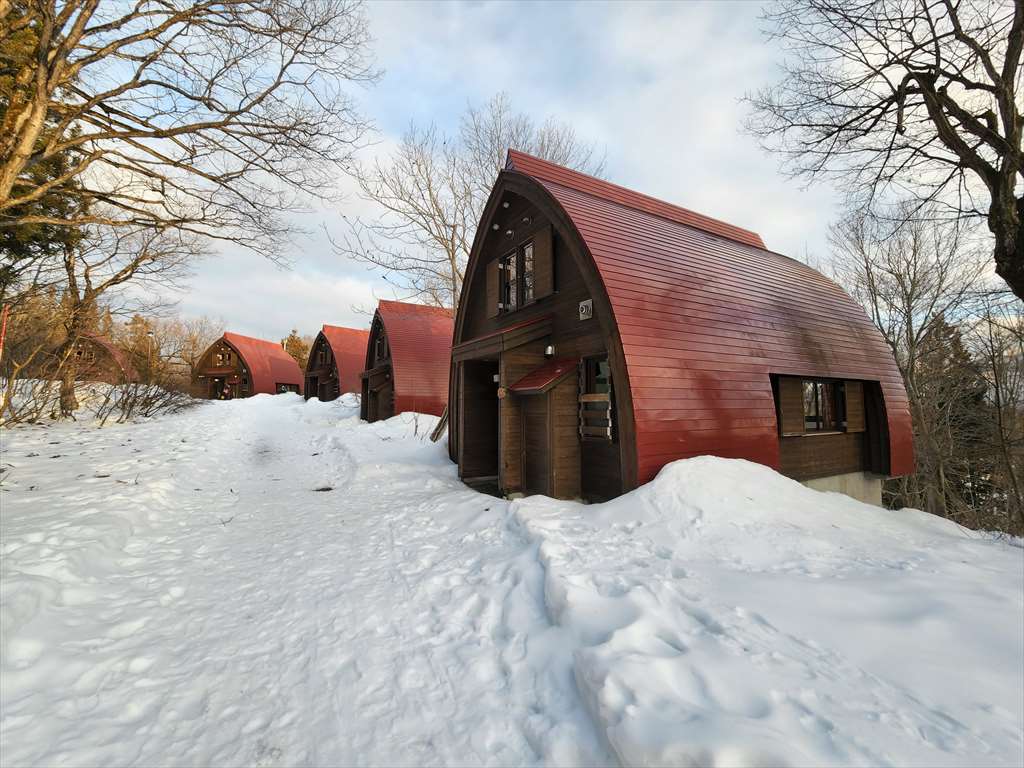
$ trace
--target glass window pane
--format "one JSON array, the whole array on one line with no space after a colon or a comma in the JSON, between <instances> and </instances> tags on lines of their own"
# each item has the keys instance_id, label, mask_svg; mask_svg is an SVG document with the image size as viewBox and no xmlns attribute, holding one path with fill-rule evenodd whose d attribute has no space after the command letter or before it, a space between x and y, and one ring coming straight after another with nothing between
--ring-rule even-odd
<instances>
[{"instance_id":1,"label":"glass window pane","mask_svg":"<svg viewBox=\"0 0 1024 768\"><path fill-rule=\"evenodd\" d=\"M528 304L534 300L534 250L533 243L527 243L523 248L523 304Z\"/></svg>"},{"instance_id":2,"label":"glass window pane","mask_svg":"<svg viewBox=\"0 0 1024 768\"><path fill-rule=\"evenodd\" d=\"M812 381L803 381L803 399L805 427L806 430L818 430L818 401L817 397L818 393L817 383Z\"/></svg>"}]
</instances>

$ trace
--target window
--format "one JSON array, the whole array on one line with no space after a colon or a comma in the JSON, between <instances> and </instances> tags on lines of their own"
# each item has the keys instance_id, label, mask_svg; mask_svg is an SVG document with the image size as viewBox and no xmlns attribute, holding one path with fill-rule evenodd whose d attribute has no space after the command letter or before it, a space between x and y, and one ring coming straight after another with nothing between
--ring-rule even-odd
<instances>
[{"instance_id":1,"label":"window","mask_svg":"<svg viewBox=\"0 0 1024 768\"><path fill-rule=\"evenodd\" d=\"M278 394L287 393L299 393L299 386L294 384L290 384L278 383L276 388Z\"/></svg>"},{"instance_id":2,"label":"window","mask_svg":"<svg viewBox=\"0 0 1024 768\"><path fill-rule=\"evenodd\" d=\"M615 440L614 405L610 366L607 356L584 358L580 372L579 431L581 439L611 441Z\"/></svg>"},{"instance_id":3,"label":"window","mask_svg":"<svg viewBox=\"0 0 1024 768\"><path fill-rule=\"evenodd\" d=\"M524 306L533 302L535 297L534 282L534 247L532 242L526 244L521 248L522 256L522 303Z\"/></svg>"},{"instance_id":4,"label":"window","mask_svg":"<svg viewBox=\"0 0 1024 768\"><path fill-rule=\"evenodd\" d=\"M327 365L327 350L322 344L318 349L318 364L322 367Z\"/></svg>"},{"instance_id":5,"label":"window","mask_svg":"<svg viewBox=\"0 0 1024 768\"><path fill-rule=\"evenodd\" d=\"M845 389L842 382L815 380L803 380L802 385L804 421L804 428L806 432L838 431L845 428Z\"/></svg>"},{"instance_id":6,"label":"window","mask_svg":"<svg viewBox=\"0 0 1024 768\"><path fill-rule=\"evenodd\" d=\"M375 358L377 362L380 362L386 360L388 355L388 348L386 336L382 333L377 337L375 349Z\"/></svg>"},{"instance_id":7,"label":"window","mask_svg":"<svg viewBox=\"0 0 1024 768\"><path fill-rule=\"evenodd\" d=\"M505 312L515 311L518 307L517 253L515 251L502 257L499 265L500 283L500 308Z\"/></svg>"},{"instance_id":8,"label":"window","mask_svg":"<svg viewBox=\"0 0 1024 768\"><path fill-rule=\"evenodd\" d=\"M216 366L227 366L232 364L232 356L230 351L224 350L215 354Z\"/></svg>"},{"instance_id":9,"label":"window","mask_svg":"<svg viewBox=\"0 0 1024 768\"><path fill-rule=\"evenodd\" d=\"M499 259L499 311L504 312L511 312L536 301L535 258L534 242L530 241Z\"/></svg>"}]
</instances>

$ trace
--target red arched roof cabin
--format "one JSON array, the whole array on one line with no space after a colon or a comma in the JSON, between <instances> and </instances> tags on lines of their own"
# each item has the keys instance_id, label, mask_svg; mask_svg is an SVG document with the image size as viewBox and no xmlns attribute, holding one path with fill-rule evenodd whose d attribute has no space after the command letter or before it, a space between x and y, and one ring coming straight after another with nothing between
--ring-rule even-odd
<instances>
[{"instance_id":1,"label":"red arched roof cabin","mask_svg":"<svg viewBox=\"0 0 1024 768\"><path fill-rule=\"evenodd\" d=\"M380 300L374 317L369 336L362 379L361 417L368 421L376 421L409 411L441 416L448 398L448 376L450 367L453 318L450 309L385 300Z\"/></svg>"},{"instance_id":2,"label":"red arched roof cabin","mask_svg":"<svg viewBox=\"0 0 1024 768\"><path fill-rule=\"evenodd\" d=\"M93 381L100 381L112 384L136 383L140 381L140 377L125 351L103 336L95 334L82 334L76 343L73 352L76 363L76 375L80 380Z\"/></svg>"},{"instance_id":3,"label":"red arched roof cabin","mask_svg":"<svg viewBox=\"0 0 1024 768\"><path fill-rule=\"evenodd\" d=\"M322 401L335 400L341 393L361 391L361 378L370 331L329 325L324 325L311 347L306 369L304 390L306 398L317 397Z\"/></svg>"},{"instance_id":4,"label":"red arched roof cabin","mask_svg":"<svg viewBox=\"0 0 1024 768\"><path fill-rule=\"evenodd\" d=\"M302 393L303 374L295 360L277 343L230 332L226 332L204 352L193 377L193 395L209 399L230 399L258 394L278 394L288 392Z\"/></svg>"},{"instance_id":5,"label":"red arched roof cabin","mask_svg":"<svg viewBox=\"0 0 1024 768\"><path fill-rule=\"evenodd\" d=\"M888 347L863 311L839 286L808 266L766 249L757 234L512 150L485 209L470 257L456 320L449 411L449 447L465 480L497 478L500 489L561 497L610 498L649 480L669 461L705 454L753 460L810 484L880 501L880 477L911 473L913 466L910 412L902 381Z\"/></svg>"}]
</instances>

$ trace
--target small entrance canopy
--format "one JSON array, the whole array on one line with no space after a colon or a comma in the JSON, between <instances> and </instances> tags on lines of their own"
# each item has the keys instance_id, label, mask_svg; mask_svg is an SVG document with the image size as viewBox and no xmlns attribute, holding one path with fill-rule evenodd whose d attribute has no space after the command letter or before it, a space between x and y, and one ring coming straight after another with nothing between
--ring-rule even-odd
<instances>
[{"instance_id":1,"label":"small entrance canopy","mask_svg":"<svg viewBox=\"0 0 1024 768\"><path fill-rule=\"evenodd\" d=\"M564 358L550 361L527 374L510 386L510 391L518 395L541 394L549 390L570 374L577 374L579 363L579 358Z\"/></svg>"}]
</instances>

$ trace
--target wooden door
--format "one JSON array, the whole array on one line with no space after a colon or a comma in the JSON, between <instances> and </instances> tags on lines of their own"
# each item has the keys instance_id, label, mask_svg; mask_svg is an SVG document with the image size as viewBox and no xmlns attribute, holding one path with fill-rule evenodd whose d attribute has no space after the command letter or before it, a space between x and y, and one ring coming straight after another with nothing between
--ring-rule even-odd
<instances>
[{"instance_id":1,"label":"wooden door","mask_svg":"<svg viewBox=\"0 0 1024 768\"><path fill-rule=\"evenodd\" d=\"M377 420L383 420L388 419L395 415L394 400L394 389L392 381L390 380L377 391L376 401L377 409Z\"/></svg>"},{"instance_id":2,"label":"wooden door","mask_svg":"<svg viewBox=\"0 0 1024 768\"><path fill-rule=\"evenodd\" d=\"M550 472L549 399L547 394L522 396L522 441L523 493L527 495L534 494L550 495Z\"/></svg>"}]
</instances>

